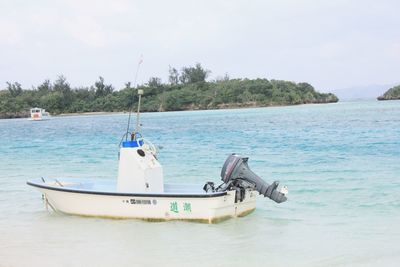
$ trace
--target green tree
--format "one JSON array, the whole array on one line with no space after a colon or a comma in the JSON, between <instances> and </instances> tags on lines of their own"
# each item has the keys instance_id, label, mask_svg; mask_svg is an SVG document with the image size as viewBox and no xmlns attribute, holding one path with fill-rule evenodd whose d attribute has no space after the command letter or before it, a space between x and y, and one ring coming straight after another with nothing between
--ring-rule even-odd
<instances>
[{"instance_id":1,"label":"green tree","mask_svg":"<svg viewBox=\"0 0 400 267\"><path fill-rule=\"evenodd\" d=\"M147 85L150 87L160 87L162 86L162 82L161 78L155 77L151 77L148 82Z\"/></svg>"},{"instance_id":2,"label":"green tree","mask_svg":"<svg viewBox=\"0 0 400 267\"><path fill-rule=\"evenodd\" d=\"M11 96L15 97L21 94L22 92L21 84L20 84L17 82L12 83L8 82L7 83L7 88L11 95Z\"/></svg>"},{"instance_id":3,"label":"green tree","mask_svg":"<svg viewBox=\"0 0 400 267\"><path fill-rule=\"evenodd\" d=\"M179 78L182 83L185 84L203 82L205 82L206 79L211 72L210 71L203 68L200 63L196 63L195 67L183 67L181 73L180 78Z\"/></svg>"},{"instance_id":4,"label":"green tree","mask_svg":"<svg viewBox=\"0 0 400 267\"><path fill-rule=\"evenodd\" d=\"M71 88L69 83L66 81L66 77L65 77L62 75L60 75L54 83L53 86L54 91L62 93L67 93L71 92Z\"/></svg>"},{"instance_id":5,"label":"green tree","mask_svg":"<svg viewBox=\"0 0 400 267\"><path fill-rule=\"evenodd\" d=\"M177 69L173 68L170 66L169 67L169 83L172 85L177 85L179 82L179 71L178 73Z\"/></svg>"},{"instance_id":6,"label":"green tree","mask_svg":"<svg viewBox=\"0 0 400 267\"><path fill-rule=\"evenodd\" d=\"M102 97L111 94L114 90L113 86L111 85L106 85L104 82L104 78L100 76L98 81L95 82L94 88L96 97Z\"/></svg>"},{"instance_id":7,"label":"green tree","mask_svg":"<svg viewBox=\"0 0 400 267\"><path fill-rule=\"evenodd\" d=\"M43 96L40 98L40 102L45 109L53 114L58 114L64 112L65 112L65 104L63 100L63 98L64 98L62 93L58 91L55 91Z\"/></svg>"},{"instance_id":8,"label":"green tree","mask_svg":"<svg viewBox=\"0 0 400 267\"><path fill-rule=\"evenodd\" d=\"M53 90L58 94L51 94L52 103L54 100L55 102L51 104L57 106L56 110L60 112L68 112L68 107L72 104L73 98L73 93L69 84L64 76L60 75L57 79L53 84Z\"/></svg>"},{"instance_id":9,"label":"green tree","mask_svg":"<svg viewBox=\"0 0 400 267\"><path fill-rule=\"evenodd\" d=\"M42 95L45 94L49 93L53 89L50 80L46 79L42 84L37 87L38 92Z\"/></svg>"},{"instance_id":10,"label":"green tree","mask_svg":"<svg viewBox=\"0 0 400 267\"><path fill-rule=\"evenodd\" d=\"M183 67L181 74L174 68L169 67L169 84L163 84L160 78L154 77L150 78L147 84L140 86L144 91L142 106L142 111L154 111L200 109L252 106L289 105L308 103L330 103L339 101L334 94L318 93L309 83L296 83L287 81L260 79L232 79L228 77L209 82L206 81L209 71L203 68L199 63L193 67ZM20 117L29 116L29 108L36 106L45 108L52 114L74 112L113 111L127 111L136 106L138 100L137 91L130 83L126 83L123 89L115 91L111 84L105 84L103 76L92 86L88 87L72 88L64 76L59 76L53 84L47 79L34 90L23 90L19 83L7 83L5 90L0 90L0 118ZM384 96L391 99L400 94L400 87L395 87L386 92Z\"/></svg>"},{"instance_id":11,"label":"green tree","mask_svg":"<svg viewBox=\"0 0 400 267\"><path fill-rule=\"evenodd\" d=\"M400 85L393 87L386 91L383 95L383 96L378 97L378 100L395 100L400 99Z\"/></svg>"}]
</instances>

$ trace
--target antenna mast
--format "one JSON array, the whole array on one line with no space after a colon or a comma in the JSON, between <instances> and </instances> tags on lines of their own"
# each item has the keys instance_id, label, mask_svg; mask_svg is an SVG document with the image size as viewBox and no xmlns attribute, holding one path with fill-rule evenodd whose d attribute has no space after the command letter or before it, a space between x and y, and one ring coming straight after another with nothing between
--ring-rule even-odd
<instances>
[{"instance_id":1,"label":"antenna mast","mask_svg":"<svg viewBox=\"0 0 400 267\"><path fill-rule=\"evenodd\" d=\"M139 120L140 118L140 109L141 95L143 94L143 90L142 89L138 89L138 93L139 97L138 104L137 119L135 131L132 135L133 136L136 138L136 133L138 133L140 124ZM134 83L134 88L138 87L137 86L137 78L140 67L143 61L143 55L141 55L140 59L137 66ZM133 108L133 102L129 112L128 123L127 125L126 136L125 140L127 141L129 132L130 125L131 115Z\"/></svg>"},{"instance_id":2,"label":"antenna mast","mask_svg":"<svg viewBox=\"0 0 400 267\"><path fill-rule=\"evenodd\" d=\"M134 133L136 137L136 133L140 132L139 131L140 125L140 111L141 101L141 97L143 94L143 89L138 89L138 96L139 94L138 105L137 114L136 125L135 131Z\"/></svg>"}]
</instances>

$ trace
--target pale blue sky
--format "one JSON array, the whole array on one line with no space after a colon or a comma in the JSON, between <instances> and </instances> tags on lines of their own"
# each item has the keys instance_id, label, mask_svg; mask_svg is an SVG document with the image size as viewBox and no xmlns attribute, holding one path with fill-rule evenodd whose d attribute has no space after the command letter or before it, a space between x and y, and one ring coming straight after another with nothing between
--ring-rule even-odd
<instances>
[{"instance_id":1,"label":"pale blue sky","mask_svg":"<svg viewBox=\"0 0 400 267\"><path fill-rule=\"evenodd\" d=\"M133 80L140 54L144 54L144 61L139 74L139 83L146 82L151 75L167 80L169 65L179 68L199 63L212 71L210 79L214 79L227 73L233 78L240 77L278 79L309 82L318 90L325 91L355 86L375 84L391 84L400 82L400 1L317 1L297 0L263 1L237 0L227 1L209 0L197 1L183 0L154 1L96 0L40 0L34 1L0 0L0 88L5 88L5 81L19 81L25 88L40 84L45 79L55 80L58 74L63 74L73 86L87 86L93 84L99 75L117 87L122 87L125 82Z\"/></svg>"}]
</instances>

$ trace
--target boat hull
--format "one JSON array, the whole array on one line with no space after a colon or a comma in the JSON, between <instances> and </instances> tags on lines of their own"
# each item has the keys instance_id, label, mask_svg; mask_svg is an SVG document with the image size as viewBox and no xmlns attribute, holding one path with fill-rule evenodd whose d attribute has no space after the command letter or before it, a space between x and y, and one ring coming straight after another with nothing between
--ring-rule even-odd
<instances>
[{"instance_id":1,"label":"boat hull","mask_svg":"<svg viewBox=\"0 0 400 267\"><path fill-rule=\"evenodd\" d=\"M30 121L43 121L50 120L50 116L44 116L42 117L33 117L27 119Z\"/></svg>"},{"instance_id":2,"label":"boat hull","mask_svg":"<svg viewBox=\"0 0 400 267\"><path fill-rule=\"evenodd\" d=\"M185 220L209 223L216 223L234 217L238 217L246 215L250 213L255 209L257 192L252 190L247 190L243 201L235 203L235 191L229 191L218 194L184 194L186 195L158 194L154 195L148 194L130 194L103 192L91 192L75 190L68 190L61 188L36 187L44 196L46 203L56 211L74 215L124 219L131 218L152 221Z\"/></svg>"}]
</instances>

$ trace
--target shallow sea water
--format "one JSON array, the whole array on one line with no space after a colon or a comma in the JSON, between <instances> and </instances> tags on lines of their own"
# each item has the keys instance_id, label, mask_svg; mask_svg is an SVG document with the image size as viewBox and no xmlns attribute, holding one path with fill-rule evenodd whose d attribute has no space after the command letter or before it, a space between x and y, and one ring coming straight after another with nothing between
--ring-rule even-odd
<instances>
[{"instance_id":1,"label":"shallow sea water","mask_svg":"<svg viewBox=\"0 0 400 267\"><path fill-rule=\"evenodd\" d=\"M116 179L117 169L118 145L126 126L127 115L56 117L49 121L33 122L21 119L13 120L0 120L0 266L322 266L400 266L400 101L367 101L319 105L228 110L158 113L142 114L142 134L162 148L158 157L164 168L165 180L169 182L201 183L207 181L219 182L219 173L228 154L234 152L250 157L249 164L252 170L269 182L277 179L289 187L289 201L280 205L259 196L256 211L246 217L228 220L218 224L203 224L177 221L150 223L138 220L114 220L61 215L46 211L39 192L24 183L29 179L43 177L54 178L58 177Z\"/></svg>"}]
</instances>

